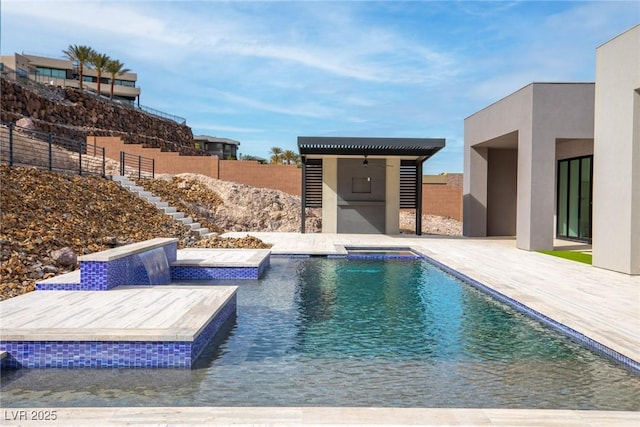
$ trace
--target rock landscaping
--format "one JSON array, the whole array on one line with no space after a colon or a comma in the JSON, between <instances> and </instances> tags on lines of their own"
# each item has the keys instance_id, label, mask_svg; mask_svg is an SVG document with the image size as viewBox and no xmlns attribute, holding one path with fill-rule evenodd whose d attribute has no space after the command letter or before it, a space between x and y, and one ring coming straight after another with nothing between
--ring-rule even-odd
<instances>
[{"instance_id":1,"label":"rock landscaping","mask_svg":"<svg viewBox=\"0 0 640 427\"><path fill-rule=\"evenodd\" d=\"M86 141L87 136L119 136L129 143L141 143L148 146L161 148L165 151L175 151L188 155L207 155L202 151L194 148L192 130L185 124L181 124L150 115L126 105L104 100L72 88L57 88L12 81L1 78L0 83L0 104L1 108L0 119L5 122L14 122L26 117L30 118L35 130L46 133L50 132L59 137L82 141Z\"/></svg>"},{"instance_id":2,"label":"rock landscaping","mask_svg":"<svg viewBox=\"0 0 640 427\"><path fill-rule=\"evenodd\" d=\"M215 235L204 240L190 229L163 214L151 204L142 200L110 180L98 177L59 174L33 168L9 167L3 164L0 168L0 187L2 194L0 201L0 300L34 290L36 281L76 269L78 256L100 251L113 247L159 237L175 237L179 239L179 247L264 249L270 247L259 239L249 235L243 238L223 238ZM195 174L182 174L175 176L168 175L144 183L161 195L207 227L218 232L298 231L300 227L300 198L277 190L256 188L246 185L222 181ZM460 222L450 219L424 215L423 220L423 234L461 235ZM321 219L319 210L307 210L306 232L318 232L321 228ZM401 229L408 234L415 230L413 212L401 212Z\"/></svg>"}]
</instances>

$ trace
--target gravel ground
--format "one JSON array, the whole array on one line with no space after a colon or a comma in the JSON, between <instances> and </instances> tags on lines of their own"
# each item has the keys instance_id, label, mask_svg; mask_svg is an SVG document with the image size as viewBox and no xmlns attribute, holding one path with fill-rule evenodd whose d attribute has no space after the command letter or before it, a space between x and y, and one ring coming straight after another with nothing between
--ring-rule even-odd
<instances>
[{"instance_id":1,"label":"gravel ground","mask_svg":"<svg viewBox=\"0 0 640 427\"><path fill-rule=\"evenodd\" d=\"M451 218L426 214L422 216L422 233L425 234L455 236L462 236L462 222ZM401 211L400 216L400 225L401 233L412 234L415 232L415 215L413 211Z\"/></svg>"}]
</instances>

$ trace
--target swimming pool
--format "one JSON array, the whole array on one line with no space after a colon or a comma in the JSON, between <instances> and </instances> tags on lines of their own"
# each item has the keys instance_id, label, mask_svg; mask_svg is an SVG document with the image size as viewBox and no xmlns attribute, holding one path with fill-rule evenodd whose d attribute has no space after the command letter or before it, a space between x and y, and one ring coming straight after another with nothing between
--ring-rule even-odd
<instances>
[{"instance_id":1,"label":"swimming pool","mask_svg":"<svg viewBox=\"0 0 640 427\"><path fill-rule=\"evenodd\" d=\"M330 406L547 408L640 410L640 380L636 375L576 344L447 275L426 261L397 259L379 260L362 259L274 258L263 281L238 281L238 318L222 341L211 344L192 370L24 370L2 373L2 406ZM228 286L230 281L216 282Z\"/></svg>"}]
</instances>

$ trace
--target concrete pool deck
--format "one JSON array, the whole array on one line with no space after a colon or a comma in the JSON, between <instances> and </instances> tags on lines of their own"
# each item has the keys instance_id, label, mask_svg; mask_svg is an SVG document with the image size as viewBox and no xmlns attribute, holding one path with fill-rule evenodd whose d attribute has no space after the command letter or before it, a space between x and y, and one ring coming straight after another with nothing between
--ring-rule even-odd
<instances>
[{"instance_id":1,"label":"concrete pool deck","mask_svg":"<svg viewBox=\"0 0 640 427\"><path fill-rule=\"evenodd\" d=\"M3 425L84 425L99 426L146 425L164 426L187 425L228 426L325 426L479 426L548 427L552 426L573 427L637 427L640 420L640 414L636 412L507 409L393 408L343 408L293 407L286 408L226 407L152 407L117 408L30 408L2 409ZM40 415L49 415L48 421L33 419ZM51 411L55 411L55 419L51 419Z\"/></svg>"},{"instance_id":2,"label":"concrete pool deck","mask_svg":"<svg viewBox=\"0 0 640 427\"><path fill-rule=\"evenodd\" d=\"M624 275L537 253L517 250L512 239L476 239L404 236L279 233L249 233L273 245L272 255L293 254L324 254L341 253L341 246L382 246L411 247L452 268L638 361L640 354L640 277ZM508 409L426 408L280 408L166 407L162 408L45 408L56 411L56 420L45 423L59 425L121 425L125 424L184 425L376 425L472 426L640 426L640 412L549 410ZM42 409L2 408L3 425L36 425L44 422L30 417ZM248 233L227 233L227 237L243 237ZM19 412L24 410L24 419L10 418Z\"/></svg>"}]
</instances>

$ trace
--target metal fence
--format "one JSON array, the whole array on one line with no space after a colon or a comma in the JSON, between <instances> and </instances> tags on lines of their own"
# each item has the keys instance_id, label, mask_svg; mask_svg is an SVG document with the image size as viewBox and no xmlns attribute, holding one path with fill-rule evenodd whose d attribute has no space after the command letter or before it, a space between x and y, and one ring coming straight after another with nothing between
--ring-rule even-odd
<instances>
[{"instance_id":1,"label":"metal fence","mask_svg":"<svg viewBox=\"0 0 640 427\"><path fill-rule=\"evenodd\" d=\"M57 172L76 173L80 175L97 175L107 177L107 169L109 174L117 174L116 161L109 160L111 166L107 167L107 160L104 147L82 141L62 138L51 134L18 127L13 123L0 122L0 163L12 166L22 166L35 167ZM124 152L120 152L119 174L136 178L155 178L155 163L154 159Z\"/></svg>"},{"instance_id":2,"label":"metal fence","mask_svg":"<svg viewBox=\"0 0 640 427\"><path fill-rule=\"evenodd\" d=\"M152 158L148 158L138 155L131 154L121 151L120 154L120 175L141 179L142 178L149 178L153 179L155 176L155 160Z\"/></svg>"},{"instance_id":3,"label":"metal fence","mask_svg":"<svg viewBox=\"0 0 640 427\"><path fill-rule=\"evenodd\" d=\"M34 130L17 127L12 123L0 123L0 162L12 166L31 166L61 172L71 172L83 175L98 175L106 178L106 164L105 149L95 144L88 144L82 141L61 138L49 133L38 132Z\"/></svg>"}]
</instances>

